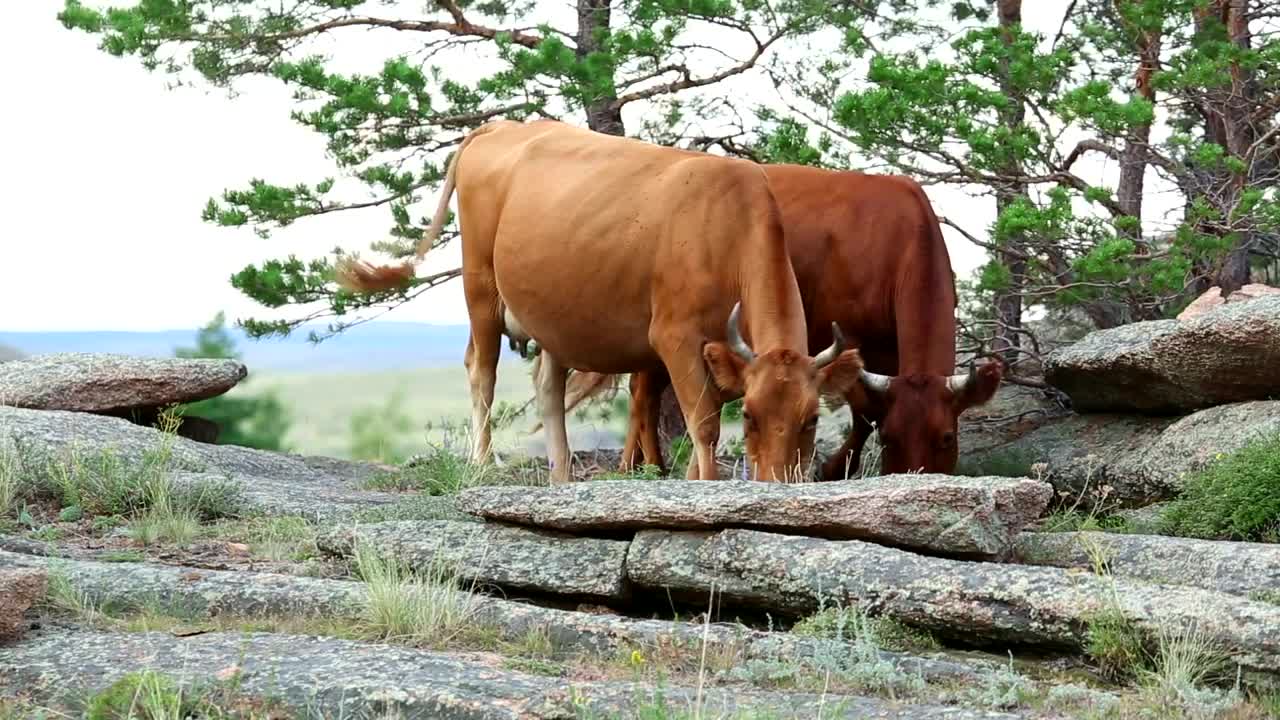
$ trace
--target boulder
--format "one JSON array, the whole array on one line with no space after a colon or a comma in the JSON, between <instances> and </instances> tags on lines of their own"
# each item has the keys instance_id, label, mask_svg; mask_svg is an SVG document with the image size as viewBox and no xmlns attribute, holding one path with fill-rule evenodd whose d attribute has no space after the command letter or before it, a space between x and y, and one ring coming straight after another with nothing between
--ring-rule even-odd
<instances>
[{"instance_id":1,"label":"boulder","mask_svg":"<svg viewBox=\"0 0 1280 720\"><path fill-rule=\"evenodd\" d=\"M967 472L1016 472L1049 482L1064 500L1071 504L1084 495L1083 507L1092 507L1092 501L1103 499L1125 505L1139 505L1176 494L1177 487L1161 478L1150 478L1145 469L1146 454L1165 429L1175 421L1171 418L1149 417L1134 415L1077 415L1073 414L1047 423L1005 444L988 447L961 455L960 466Z\"/></svg>"},{"instance_id":2,"label":"boulder","mask_svg":"<svg viewBox=\"0 0 1280 720\"><path fill-rule=\"evenodd\" d=\"M44 597L47 587L47 574L44 570L36 568L0 568L0 641L6 641L18 638L22 632L24 615L31 606Z\"/></svg>"},{"instance_id":3,"label":"boulder","mask_svg":"<svg viewBox=\"0 0 1280 720\"><path fill-rule=\"evenodd\" d=\"M1139 412L1153 414L1176 414L1234 402L1269 399L1280 393L1280 295L1271 295L1246 302L1226 303L1188 321L1168 320L1141 322L1091 333L1079 342L1051 353L1045 361L1045 380L1067 394L1077 412Z\"/></svg>"},{"instance_id":4,"label":"boulder","mask_svg":"<svg viewBox=\"0 0 1280 720\"><path fill-rule=\"evenodd\" d=\"M167 633L119 633L50 629L17 646L0 647L0 695L21 693L36 702L51 703L100 691L129 673L156 670L187 686L224 686L234 678L234 693L242 698L277 701L299 717L389 717L441 720L562 720L589 717L675 717L697 705L701 718L816 718L954 720L1055 717L1033 711L999 712L832 693L793 693L679 686L656 688L637 683L567 679L505 670L483 657L321 637L262 633L212 632L177 638Z\"/></svg>"},{"instance_id":5,"label":"boulder","mask_svg":"<svg viewBox=\"0 0 1280 720\"><path fill-rule=\"evenodd\" d=\"M787 484L743 481L595 481L540 488L514 487L480 487L467 489L459 496L461 510L490 520L575 533L633 531L652 528L695 529L746 527L837 539L855 538L946 554L998 557L1010 550L1015 535L1043 512L1053 494L1049 484L1024 479L908 474L836 482Z\"/></svg>"},{"instance_id":6,"label":"boulder","mask_svg":"<svg viewBox=\"0 0 1280 720\"><path fill-rule=\"evenodd\" d=\"M168 464L176 480L183 483L208 482L233 485L249 509L317 517L338 516L354 509L392 505L397 499L397 495L362 489L369 479L395 468L379 464L266 451L230 445L211 445L177 437L167 437L157 429L136 425L122 419L86 413L32 410L0 406L0 447L15 446L27 468L39 469L51 461L66 461L74 456L82 460L110 454L124 467L137 466L168 442Z\"/></svg>"},{"instance_id":7,"label":"boulder","mask_svg":"<svg viewBox=\"0 0 1280 720\"><path fill-rule=\"evenodd\" d=\"M1163 536L1119 534L1100 532L1023 533L1016 542L1016 562L1033 565L1093 570L1095 560L1103 562L1111 575L1157 583L1187 586L1244 596L1256 593L1280 598L1280 545L1259 543L1198 540Z\"/></svg>"},{"instance_id":8,"label":"boulder","mask_svg":"<svg viewBox=\"0 0 1280 720\"><path fill-rule=\"evenodd\" d=\"M1069 505L1082 498L1081 507L1091 510L1096 502L1108 507L1138 507L1177 496L1189 475L1202 469L1218 455L1233 452L1255 438L1280 432L1280 401L1257 401L1218 406L1179 418L1112 414L1072 415L1046 423L1012 441L962 455L961 466L981 472L1021 472L1050 483Z\"/></svg>"},{"instance_id":9,"label":"boulder","mask_svg":"<svg viewBox=\"0 0 1280 720\"><path fill-rule=\"evenodd\" d=\"M1236 403L1218 406L1183 417L1165 428L1144 455L1142 463L1143 474L1154 481L1180 489L1189 475L1202 469L1216 458L1234 452L1252 441L1280 433L1280 400Z\"/></svg>"},{"instance_id":10,"label":"boulder","mask_svg":"<svg viewBox=\"0 0 1280 720\"><path fill-rule=\"evenodd\" d=\"M1079 648L1083 644L1090 620L1105 612L1117 613L1147 635L1166 629L1195 627L1245 669L1280 673L1280 606L1205 590L1103 577L1056 568L1022 566L927 557L859 541L834 541L742 530L710 532L675 532L651 530L637 534L627 560L628 579L637 586L703 603L713 591L718 602L767 608L775 612L810 613L824 605L855 606L957 639Z\"/></svg>"},{"instance_id":11,"label":"boulder","mask_svg":"<svg viewBox=\"0 0 1280 720\"><path fill-rule=\"evenodd\" d=\"M428 571L441 563L451 567L463 581L513 590L601 600L619 600L626 597L624 566L629 543L625 541L574 537L562 533L491 524L442 520L438 521L393 521L336 528L319 535L317 545L322 551L339 556L351 556L358 542L376 553Z\"/></svg>"},{"instance_id":12,"label":"boulder","mask_svg":"<svg viewBox=\"0 0 1280 720\"><path fill-rule=\"evenodd\" d=\"M1258 283L1253 283L1246 285L1224 297L1221 288L1217 286L1211 287L1186 307L1176 318L1180 321L1191 320L1202 316L1213 308L1227 303L1244 302L1270 295L1280 295L1280 288Z\"/></svg>"},{"instance_id":13,"label":"boulder","mask_svg":"<svg viewBox=\"0 0 1280 720\"><path fill-rule=\"evenodd\" d=\"M38 410L62 410L109 414L121 413L134 408L154 408L176 403L189 403L224 394L247 376L247 369L240 361L225 359L148 358L116 354L80 353L51 353L5 363L0 368L0 404Z\"/></svg>"}]
</instances>

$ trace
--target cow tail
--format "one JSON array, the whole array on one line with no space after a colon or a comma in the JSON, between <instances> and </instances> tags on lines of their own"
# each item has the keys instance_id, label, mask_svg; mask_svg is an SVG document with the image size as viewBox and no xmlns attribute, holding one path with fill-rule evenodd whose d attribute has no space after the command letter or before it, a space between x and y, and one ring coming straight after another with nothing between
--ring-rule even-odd
<instances>
[{"instance_id":1,"label":"cow tail","mask_svg":"<svg viewBox=\"0 0 1280 720\"><path fill-rule=\"evenodd\" d=\"M448 206L455 189L455 175L458 162L463 152L473 139L492 130L496 124L490 123L476 128L463 139L448 165L437 208L430 225L426 230L418 244L414 258L401 264L377 266L350 258L341 258L335 269L335 280L340 287L356 293L372 293L406 288L413 279L416 267L439 238L448 212Z\"/></svg>"}]
</instances>

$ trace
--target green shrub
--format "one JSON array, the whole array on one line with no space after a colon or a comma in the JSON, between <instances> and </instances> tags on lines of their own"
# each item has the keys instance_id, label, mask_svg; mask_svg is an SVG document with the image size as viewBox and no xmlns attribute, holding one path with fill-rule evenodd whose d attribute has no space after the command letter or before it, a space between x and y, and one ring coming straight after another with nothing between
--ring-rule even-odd
<instances>
[{"instance_id":1,"label":"green shrub","mask_svg":"<svg viewBox=\"0 0 1280 720\"><path fill-rule=\"evenodd\" d=\"M1221 455L1207 467L1190 477L1181 496L1166 509L1159 524L1160 532L1172 535L1210 539L1275 541L1280 530L1280 433L1251 442L1230 455Z\"/></svg>"}]
</instances>

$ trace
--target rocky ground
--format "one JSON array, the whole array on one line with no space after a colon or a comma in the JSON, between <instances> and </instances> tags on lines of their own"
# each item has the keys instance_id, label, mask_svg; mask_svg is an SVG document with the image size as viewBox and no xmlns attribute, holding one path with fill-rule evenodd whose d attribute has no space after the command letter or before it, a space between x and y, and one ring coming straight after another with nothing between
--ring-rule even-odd
<instances>
[{"instance_id":1,"label":"rocky ground","mask_svg":"<svg viewBox=\"0 0 1280 720\"><path fill-rule=\"evenodd\" d=\"M0 532L1 610L17 629L0 646L0 717L36 717L45 710L121 718L145 697L200 717L631 718L1008 718L1266 717L1279 704L1267 685L1280 669L1280 608L1256 596L1278 584L1275 546L1076 533L1032 532L1055 495L1048 484L1028 478L903 476L818 485L668 481L601 474L613 458L579 457L597 479L561 488L544 487L545 471L533 463L481 469L435 455L399 469L207 445L99 415L0 408L5 479L36 490ZM153 494L160 485L198 510L189 524L128 499L130 482ZM1187 680L1157 659L1161 650L1188 655L1211 674ZM1099 552L1111 561L1109 571L1092 573ZM1105 632L1139 639L1105 642Z\"/></svg>"}]
</instances>

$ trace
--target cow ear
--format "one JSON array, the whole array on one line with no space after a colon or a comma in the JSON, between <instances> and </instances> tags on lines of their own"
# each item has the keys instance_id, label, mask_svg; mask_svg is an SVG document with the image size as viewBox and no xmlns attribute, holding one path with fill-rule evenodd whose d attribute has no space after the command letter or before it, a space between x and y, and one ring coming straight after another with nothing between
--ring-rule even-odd
<instances>
[{"instance_id":1,"label":"cow ear","mask_svg":"<svg viewBox=\"0 0 1280 720\"><path fill-rule=\"evenodd\" d=\"M718 388L727 394L740 396L745 394L745 376L747 363L724 342L709 342L704 345L703 351L704 359Z\"/></svg>"},{"instance_id":2,"label":"cow ear","mask_svg":"<svg viewBox=\"0 0 1280 720\"><path fill-rule=\"evenodd\" d=\"M854 396L852 404L856 407L866 405L865 391L860 383L860 373L863 367L863 362L857 349L849 349L841 353L833 362L817 371L819 392L830 407L835 408L845 403L851 395Z\"/></svg>"},{"instance_id":3,"label":"cow ear","mask_svg":"<svg viewBox=\"0 0 1280 720\"><path fill-rule=\"evenodd\" d=\"M968 408L985 404L993 398L999 387L1003 377L1003 363L998 360L990 360L977 369L974 380L966 385L965 389L956 400L957 412L962 412Z\"/></svg>"}]
</instances>

